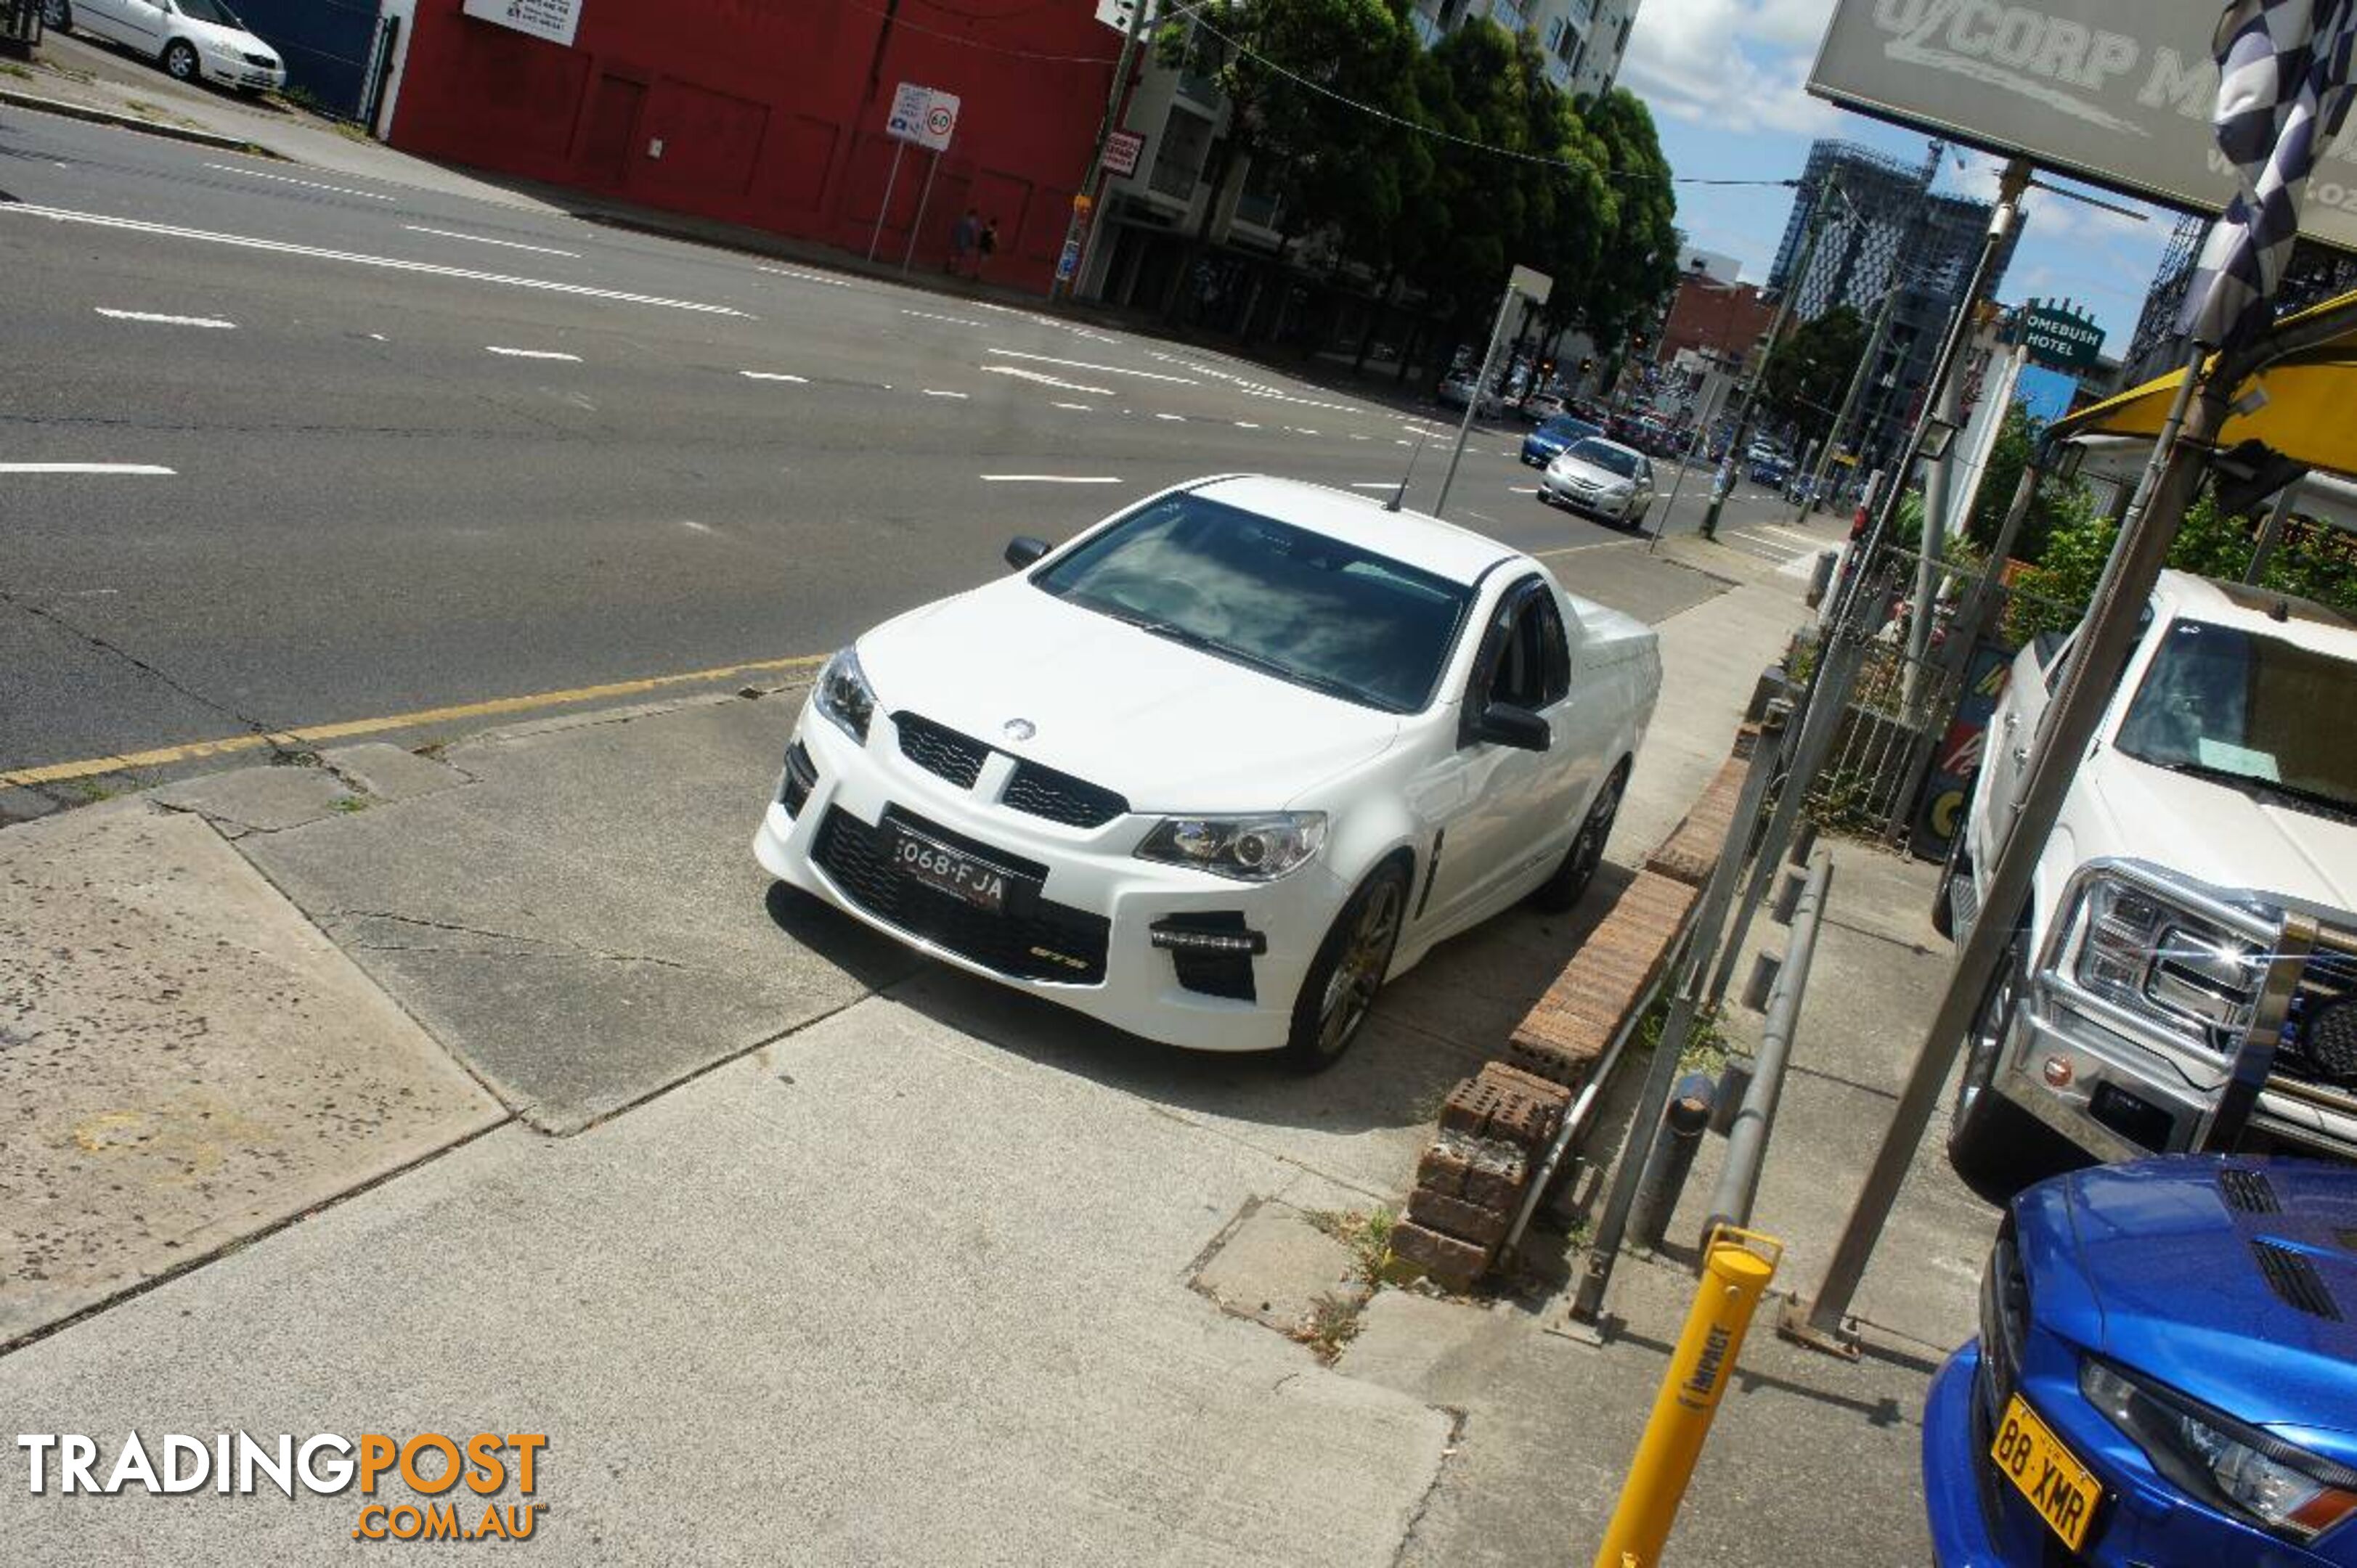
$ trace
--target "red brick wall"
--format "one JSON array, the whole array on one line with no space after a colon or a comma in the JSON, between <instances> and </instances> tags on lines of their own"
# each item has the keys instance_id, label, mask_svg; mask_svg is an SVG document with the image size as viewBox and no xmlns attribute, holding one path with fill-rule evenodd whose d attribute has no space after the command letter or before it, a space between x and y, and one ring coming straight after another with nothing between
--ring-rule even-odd
<instances>
[{"instance_id":1,"label":"red brick wall","mask_svg":"<svg viewBox=\"0 0 2357 1568\"><path fill-rule=\"evenodd\" d=\"M902 0L888 25L883 0L585 0L575 48L564 48L461 14L460 0L420 0L391 137L394 145L425 156L865 251L896 145L882 131L896 84L906 80L961 96L957 139L942 157L917 242L919 262L939 264L953 224L970 201L1000 221L996 280L1046 288L1104 103L1119 38L1077 0L1048 6L1001 0ZM879 252L897 257L908 241L931 155L911 147L903 159Z\"/></svg>"},{"instance_id":2,"label":"red brick wall","mask_svg":"<svg viewBox=\"0 0 2357 1568\"><path fill-rule=\"evenodd\" d=\"M1669 313L1656 357L1662 363L1671 362L1681 350L1692 349L1740 361L1749 357L1773 320L1774 306L1761 301L1758 290L1749 284L1726 287L1696 275L1683 279Z\"/></svg>"}]
</instances>

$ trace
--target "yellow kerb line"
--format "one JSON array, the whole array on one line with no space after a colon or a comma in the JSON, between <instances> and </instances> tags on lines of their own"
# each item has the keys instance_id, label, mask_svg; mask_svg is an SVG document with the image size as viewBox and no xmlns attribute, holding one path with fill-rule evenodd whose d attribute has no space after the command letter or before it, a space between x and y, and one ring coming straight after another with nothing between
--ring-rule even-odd
<instances>
[{"instance_id":1,"label":"yellow kerb line","mask_svg":"<svg viewBox=\"0 0 2357 1568\"><path fill-rule=\"evenodd\" d=\"M267 734L249 734L142 751L0 772L0 788L17 788L65 781L140 768L150 768L270 746L305 746L422 725L473 719L647 693L757 672L778 673L816 668L827 656L815 655L742 663L694 671L416 711L372 718L324 724Z\"/></svg>"}]
</instances>

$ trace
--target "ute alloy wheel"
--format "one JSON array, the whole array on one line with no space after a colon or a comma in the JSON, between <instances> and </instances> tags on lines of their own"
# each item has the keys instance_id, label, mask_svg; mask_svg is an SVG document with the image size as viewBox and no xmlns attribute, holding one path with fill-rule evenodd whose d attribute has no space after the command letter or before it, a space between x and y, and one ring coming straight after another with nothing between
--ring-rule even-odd
<instances>
[{"instance_id":1,"label":"ute alloy wheel","mask_svg":"<svg viewBox=\"0 0 2357 1568\"><path fill-rule=\"evenodd\" d=\"M1286 1052L1288 1064L1304 1072L1320 1071L1339 1061L1355 1040L1388 972L1406 910L1408 876L1395 861L1379 867L1345 906L1319 950L1297 1002Z\"/></svg>"},{"instance_id":2,"label":"ute alloy wheel","mask_svg":"<svg viewBox=\"0 0 2357 1568\"><path fill-rule=\"evenodd\" d=\"M194 83L200 76L199 55L195 47L186 39L176 39L167 45L162 60L167 72L178 81Z\"/></svg>"},{"instance_id":3,"label":"ute alloy wheel","mask_svg":"<svg viewBox=\"0 0 2357 1568\"><path fill-rule=\"evenodd\" d=\"M1599 790L1577 834L1554 875L1532 895L1532 903L1547 913L1566 913L1579 903L1592 884L1602 860L1626 786L1628 765L1624 762L1615 768Z\"/></svg>"},{"instance_id":4,"label":"ute alloy wheel","mask_svg":"<svg viewBox=\"0 0 2357 1568\"><path fill-rule=\"evenodd\" d=\"M2025 937L2018 933L2000 961L1999 968L1964 1042L1964 1059L1953 1101L1946 1149L1951 1165L1966 1187L1989 1202L2003 1204L2030 1184L2078 1163L2056 1133L1993 1087L2005 1042L2024 989L2026 953Z\"/></svg>"}]
</instances>

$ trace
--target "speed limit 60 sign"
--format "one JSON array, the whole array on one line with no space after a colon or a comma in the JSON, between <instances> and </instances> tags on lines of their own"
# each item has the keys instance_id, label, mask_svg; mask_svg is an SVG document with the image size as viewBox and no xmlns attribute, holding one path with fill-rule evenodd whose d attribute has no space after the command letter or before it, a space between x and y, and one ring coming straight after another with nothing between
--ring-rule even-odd
<instances>
[{"instance_id":1,"label":"speed limit 60 sign","mask_svg":"<svg viewBox=\"0 0 2357 1568\"><path fill-rule=\"evenodd\" d=\"M948 149L952 137L962 100L955 94L906 81L898 85L887 127L888 135L938 152Z\"/></svg>"}]
</instances>

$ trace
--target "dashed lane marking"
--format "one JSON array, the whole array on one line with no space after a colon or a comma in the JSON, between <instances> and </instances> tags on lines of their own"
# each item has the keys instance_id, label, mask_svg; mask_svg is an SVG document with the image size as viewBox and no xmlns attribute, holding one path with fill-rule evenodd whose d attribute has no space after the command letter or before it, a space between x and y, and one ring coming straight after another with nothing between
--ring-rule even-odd
<instances>
[{"instance_id":1,"label":"dashed lane marking","mask_svg":"<svg viewBox=\"0 0 2357 1568\"><path fill-rule=\"evenodd\" d=\"M988 324L970 318L958 317L903 306L899 313L902 315L939 322L974 328L985 328Z\"/></svg>"},{"instance_id":2,"label":"dashed lane marking","mask_svg":"<svg viewBox=\"0 0 2357 1568\"><path fill-rule=\"evenodd\" d=\"M235 174L247 177L365 199L389 202L399 199L393 195L329 185L218 163L206 163L203 167Z\"/></svg>"},{"instance_id":3,"label":"dashed lane marking","mask_svg":"<svg viewBox=\"0 0 2357 1568\"><path fill-rule=\"evenodd\" d=\"M1093 412L1092 406L1075 403L1064 402L1057 402L1051 405L1057 409L1076 412Z\"/></svg>"},{"instance_id":4,"label":"dashed lane marking","mask_svg":"<svg viewBox=\"0 0 2357 1568\"><path fill-rule=\"evenodd\" d=\"M0 475L110 475L159 477L173 477L177 471L167 467L147 464L64 462L0 462Z\"/></svg>"},{"instance_id":5,"label":"dashed lane marking","mask_svg":"<svg viewBox=\"0 0 2357 1568\"><path fill-rule=\"evenodd\" d=\"M562 351L522 349L492 345L486 347L486 351L498 356L528 360L572 362L581 362L581 356Z\"/></svg>"},{"instance_id":6,"label":"dashed lane marking","mask_svg":"<svg viewBox=\"0 0 2357 1568\"><path fill-rule=\"evenodd\" d=\"M38 219L59 223L74 223L153 236L183 239L262 252L599 299L750 319L748 313L724 306L637 294L547 279L535 279L404 259L339 251L141 220L20 203L0 203L0 216Z\"/></svg>"},{"instance_id":7,"label":"dashed lane marking","mask_svg":"<svg viewBox=\"0 0 2357 1568\"><path fill-rule=\"evenodd\" d=\"M829 655L811 655L748 662L692 671L414 711L372 718L323 724L272 733L253 733L178 746L0 772L0 789L60 782L133 768L159 767L269 746L307 748L326 742L406 728L480 719L555 706L642 694L678 686L716 682L755 673L786 673L817 669Z\"/></svg>"},{"instance_id":8,"label":"dashed lane marking","mask_svg":"<svg viewBox=\"0 0 2357 1568\"><path fill-rule=\"evenodd\" d=\"M580 253L555 248L500 240L416 225L404 225L408 231L479 244L572 259L580 259Z\"/></svg>"},{"instance_id":9,"label":"dashed lane marking","mask_svg":"<svg viewBox=\"0 0 2357 1568\"><path fill-rule=\"evenodd\" d=\"M936 389L922 389L921 396L956 400L966 400L970 395L963 392Z\"/></svg>"},{"instance_id":10,"label":"dashed lane marking","mask_svg":"<svg viewBox=\"0 0 2357 1568\"><path fill-rule=\"evenodd\" d=\"M808 378L790 373L745 370L738 371L741 377L756 381L781 382L795 384L808 384Z\"/></svg>"},{"instance_id":11,"label":"dashed lane marking","mask_svg":"<svg viewBox=\"0 0 2357 1568\"><path fill-rule=\"evenodd\" d=\"M164 314L105 307L94 307L95 313L104 317L135 322L222 330L235 329L236 324L227 319Z\"/></svg>"},{"instance_id":12,"label":"dashed lane marking","mask_svg":"<svg viewBox=\"0 0 2357 1568\"><path fill-rule=\"evenodd\" d=\"M1043 373L1007 366L981 366L983 372L1014 377L1060 390L1105 396L1113 395L1112 389L1073 382Z\"/></svg>"},{"instance_id":13,"label":"dashed lane marking","mask_svg":"<svg viewBox=\"0 0 2357 1568\"><path fill-rule=\"evenodd\" d=\"M1191 378L1076 360L993 347L985 350L992 355L1091 371L1185 385L1200 384Z\"/></svg>"},{"instance_id":14,"label":"dashed lane marking","mask_svg":"<svg viewBox=\"0 0 2357 1568\"><path fill-rule=\"evenodd\" d=\"M1122 482L1118 477L1029 474L985 474L978 477L983 482L1099 485L1116 484Z\"/></svg>"}]
</instances>

